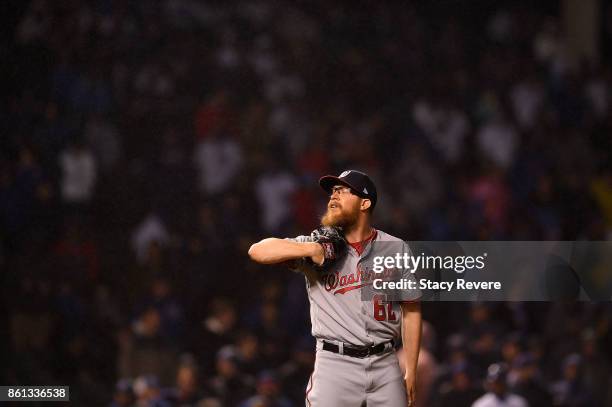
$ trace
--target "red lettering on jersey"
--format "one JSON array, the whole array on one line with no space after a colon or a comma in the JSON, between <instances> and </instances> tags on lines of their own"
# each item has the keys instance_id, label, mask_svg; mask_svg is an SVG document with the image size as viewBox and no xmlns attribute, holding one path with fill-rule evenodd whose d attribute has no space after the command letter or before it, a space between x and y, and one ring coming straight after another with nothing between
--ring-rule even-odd
<instances>
[{"instance_id":1,"label":"red lettering on jersey","mask_svg":"<svg viewBox=\"0 0 612 407\"><path fill-rule=\"evenodd\" d=\"M361 288L365 286L370 285L366 283L364 284L363 284L352 286L342 288L334 292L334 295L339 294L343 294L350 291Z\"/></svg>"},{"instance_id":2,"label":"red lettering on jersey","mask_svg":"<svg viewBox=\"0 0 612 407\"><path fill-rule=\"evenodd\" d=\"M386 269L381 273L376 274L372 271L362 268L360 263L358 264L355 272L340 276L340 272L329 273L323 277L324 286L327 291L337 290L333 294L342 294L365 286L371 284L374 278L388 279L396 271L392 269ZM389 315L389 319L396 317Z\"/></svg>"},{"instance_id":3,"label":"red lettering on jersey","mask_svg":"<svg viewBox=\"0 0 612 407\"><path fill-rule=\"evenodd\" d=\"M327 291L329 291L333 290L338 286L339 280L339 272L334 272L336 273L331 273L325 276L324 279L325 287Z\"/></svg>"},{"instance_id":4,"label":"red lettering on jersey","mask_svg":"<svg viewBox=\"0 0 612 407\"><path fill-rule=\"evenodd\" d=\"M389 302L385 304L381 300L382 297L379 295L375 295L372 300L373 304L373 312L374 316L377 321L393 321L397 320L397 316L393 309L393 303Z\"/></svg>"},{"instance_id":5,"label":"red lettering on jersey","mask_svg":"<svg viewBox=\"0 0 612 407\"><path fill-rule=\"evenodd\" d=\"M392 303L388 303L387 306L387 312L388 320L390 321L394 321L397 319L396 314L393 310Z\"/></svg>"}]
</instances>

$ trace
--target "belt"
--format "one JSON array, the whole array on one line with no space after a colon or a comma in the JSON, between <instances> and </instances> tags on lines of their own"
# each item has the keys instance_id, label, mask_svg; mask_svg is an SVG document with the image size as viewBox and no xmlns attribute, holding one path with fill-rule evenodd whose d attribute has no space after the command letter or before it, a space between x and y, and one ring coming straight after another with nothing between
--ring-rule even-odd
<instances>
[{"instance_id":1,"label":"belt","mask_svg":"<svg viewBox=\"0 0 612 407\"><path fill-rule=\"evenodd\" d=\"M323 341L323 345L322 349L328 351L335 353L340 353L349 356L359 358L364 358L369 356L376 355L383 353L387 350L392 349L394 345L394 341L392 340L390 341L367 347L354 347L346 344L342 344L342 353L340 350L340 346L331 342ZM389 348L386 347L390 344Z\"/></svg>"}]
</instances>

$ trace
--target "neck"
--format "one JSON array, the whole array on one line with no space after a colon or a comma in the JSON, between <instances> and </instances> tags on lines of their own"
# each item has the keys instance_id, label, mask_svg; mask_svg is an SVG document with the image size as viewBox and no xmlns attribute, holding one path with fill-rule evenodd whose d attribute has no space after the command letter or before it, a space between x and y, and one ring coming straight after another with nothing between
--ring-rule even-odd
<instances>
[{"instance_id":1,"label":"neck","mask_svg":"<svg viewBox=\"0 0 612 407\"><path fill-rule=\"evenodd\" d=\"M369 237L372 232L372 228L369 221L368 217L361 217L356 223L349 227L345 227L344 232L345 239L350 243L355 243L360 242L364 240Z\"/></svg>"}]
</instances>

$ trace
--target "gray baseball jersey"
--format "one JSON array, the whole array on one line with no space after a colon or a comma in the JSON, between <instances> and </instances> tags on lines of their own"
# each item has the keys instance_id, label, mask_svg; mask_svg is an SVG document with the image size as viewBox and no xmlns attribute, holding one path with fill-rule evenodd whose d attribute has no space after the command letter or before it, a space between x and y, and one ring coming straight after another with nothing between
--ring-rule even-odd
<instances>
[{"instance_id":1,"label":"gray baseball jersey","mask_svg":"<svg viewBox=\"0 0 612 407\"><path fill-rule=\"evenodd\" d=\"M350 244L346 255L335 263L326 273L319 275L311 270L305 269L307 289L310 302L310 311L313 336L318 339L341 342L357 346L369 346L400 338L401 332L401 308L399 302L386 302L376 295L372 300L364 301L367 296L362 296L362 290L370 289L374 279L381 277L373 271L374 258L378 256L394 256L397 251L410 254L409 246L400 239L379 230L375 230L370 242L364 245L362 253ZM403 301L415 301L421 296L418 289L401 292ZM292 240L299 242L313 241L310 236L299 236ZM403 274L406 278L414 279L409 272Z\"/></svg>"}]
</instances>

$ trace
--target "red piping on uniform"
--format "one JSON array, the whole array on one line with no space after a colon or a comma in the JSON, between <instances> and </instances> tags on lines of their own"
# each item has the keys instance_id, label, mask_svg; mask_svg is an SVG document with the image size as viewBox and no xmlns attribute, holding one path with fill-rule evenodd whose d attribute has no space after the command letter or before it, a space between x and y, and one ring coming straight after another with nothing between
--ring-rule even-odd
<instances>
[{"instance_id":1,"label":"red piping on uniform","mask_svg":"<svg viewBox=\"0 0 612 407\"><path fill-rule=\"evenodd\" d=\"M311 406L311 402L309 401L308 396L313 387L313 379L314 371L313 369L313 373L311 373L309 381L310 385L305 394L306 401L308 404L308 406Z\"/></svg>"},{"instance_id":2,"label":"red piping on uniform","mask_svg":"<svg viewBox=\"0 0 612 407\"><path fill-rule=\"evenodd\" d=\"M357 252L360 256L363 252L367 243L375 239L378 230L374 229L371 234L367 238L362 241L353 243L349 243Z\"/></svg>"},{"instance_id":3,"label":"red piping on uniform","mask_svg":"<svg viewBox=\"0 0 612 407\"><path fill-rule=\"evenodd\" d=\"M342 288L334 292L334 295L339 294L343 294L347 292L352 290L361 288L370 284L371 283L366 283L358 285L347 287Z\"/></svg>"}]
</instances>

